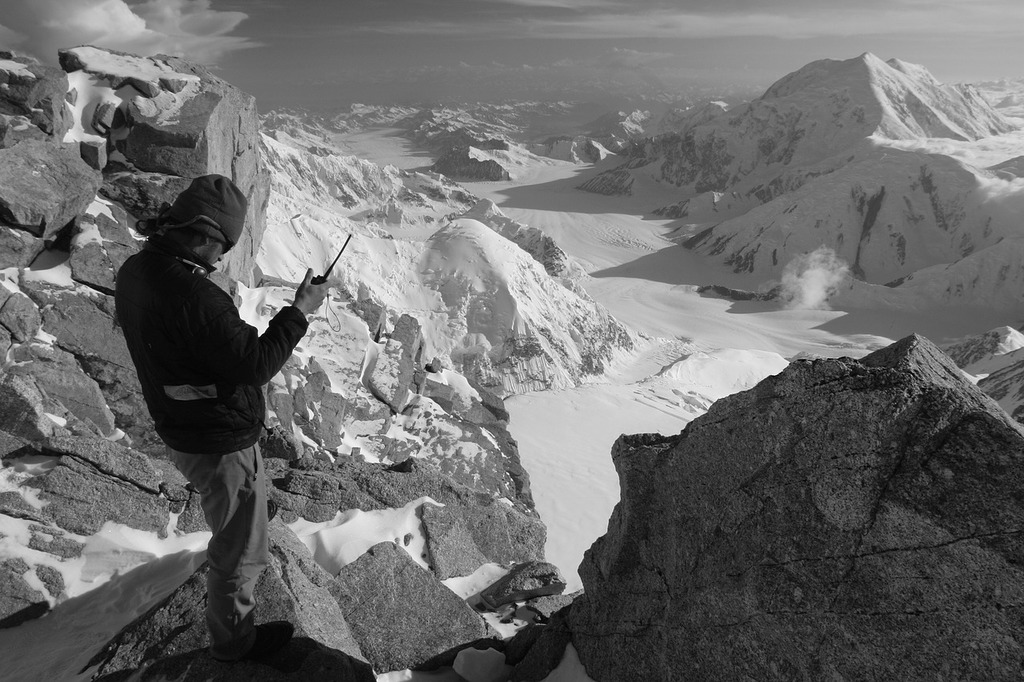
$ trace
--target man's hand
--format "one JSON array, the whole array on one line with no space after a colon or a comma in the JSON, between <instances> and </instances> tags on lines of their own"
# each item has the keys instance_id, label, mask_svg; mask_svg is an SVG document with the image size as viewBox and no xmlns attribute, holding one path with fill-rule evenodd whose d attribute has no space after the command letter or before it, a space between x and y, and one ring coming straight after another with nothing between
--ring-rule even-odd
<instances>
[{"instance_id":1,"label":"man's hand","mask_svg":"<svg viewBox=\"0 0 1024 682\"><path fill-rule=\"evenodd\" d=\"M292 305L302 311L306 316L318 310L329 291L329 286L327 283L319 284L312 284L313 270L309 268L303 280L299 285L296 291L295 299Z\"/></svg>"}]
</instances>

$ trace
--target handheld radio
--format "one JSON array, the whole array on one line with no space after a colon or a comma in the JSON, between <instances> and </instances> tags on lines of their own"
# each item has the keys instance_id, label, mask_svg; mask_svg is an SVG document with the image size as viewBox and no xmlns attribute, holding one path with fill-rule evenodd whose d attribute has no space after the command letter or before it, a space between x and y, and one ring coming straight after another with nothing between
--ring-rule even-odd
<instances>
[{"instance_id":1,"label":"handheld radio","mask_svg":"<svg viewBox=\"0 0 1024 682\"><path fill-rule=\"evenodd\" d=\"M349 234L335 259L331 263L324 274L315 276L310 281L312 285L320 285L325 283L334 266L340 258L340 257L347 246L353 235Z\"/></svg>"}]
</instances>

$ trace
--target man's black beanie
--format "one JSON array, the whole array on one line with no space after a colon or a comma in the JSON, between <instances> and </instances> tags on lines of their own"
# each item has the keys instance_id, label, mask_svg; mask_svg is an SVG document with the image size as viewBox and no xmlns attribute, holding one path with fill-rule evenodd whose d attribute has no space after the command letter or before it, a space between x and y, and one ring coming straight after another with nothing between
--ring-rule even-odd
<instances>
[{"instance_id":1,"label":"man's black beanie","mask_svg":"<svg viewBox=\"0 0 1024 682\"><path fill-rule=\"evenodd\" d=\"M227 248L234 246L238 241L244 229L247 207L247 199L238 187L227 177L215 174L196 177L187 189L180 193L170 208L160 219L161 226L170 229L187 226L198 227L204 223L197 219L201 216L208 218L220 226L220 232L229 243Z\"/></svg>"}]
</instances>

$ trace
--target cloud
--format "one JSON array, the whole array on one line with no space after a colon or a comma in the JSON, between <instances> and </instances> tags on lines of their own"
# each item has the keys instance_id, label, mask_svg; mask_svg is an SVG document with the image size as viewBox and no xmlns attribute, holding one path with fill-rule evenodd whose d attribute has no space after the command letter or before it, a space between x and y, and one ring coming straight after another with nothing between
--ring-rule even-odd
<instances>
[{"instance_id":1,"label":"cloud","mask_svg":"<svg viewBox=\"0 0 1024 682\"><path fill-rule=\"evenodd\" d=\"M351 30L366 30L405 35L471 35L501 38L600 39L664 38L686 39L740 37L810 38L815 37L908 35L945 35L1024 36L1024 4L1017 0L978 0L968 3L939 0L890 0L867 9L857 3L789 1L766 8L765 3L727 2L720 8L713 6L690 9L647 3L638 8L627 4L585 0L501 0L502 4L519 4L523 11L517 16L487 16L474 14L454 19L440 18L430 21L399 20L351 27Z\"/></svg>"},{"instance_id":2,"label":"cloud","mask_svg":"<svg viewBox=\"0 0 1024 682\"><path fill-rule=\"evenodd\" d=\"M836 293L838 286L849 278L849 266L828 247L821 247L813 252L798 256L787 264L782 275L781 290L781 297L788 309L829 309L828 302L829 298Z\"/></svg>"},{"instance_id":3,"label":"cloud","mask_svg":"<svg viewBox=\"0 0 1024 682\"><path fill-rule=\"evenodd\" d=\"M184 56L201 63L214 64L228 52L256 46L255 42L244 37L229 35L248 17L245 13L213 10L210 0L148 0L144 2L129 4L124 0L11 0L0 18L0 36L5 36L5 44L16 50L30 54L46 62L55 63L58 49L87 44L143 55L162 53Z\"/></svg>"}]
</instances>

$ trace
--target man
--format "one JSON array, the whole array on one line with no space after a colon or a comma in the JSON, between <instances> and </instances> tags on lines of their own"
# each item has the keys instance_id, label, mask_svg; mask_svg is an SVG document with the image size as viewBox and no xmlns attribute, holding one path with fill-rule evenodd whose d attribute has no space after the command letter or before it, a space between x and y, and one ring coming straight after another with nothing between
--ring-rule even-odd
<instances>
[{"instance_id":1,"label":"man","mask_svg":"<svg viewBox=\"0 0 1024 682\"><path fill-rule=\"evenodd\" d=\"M205 518L213 533L208 547L207 622L211 637L210 655L221 661L267 658L289 642L294 627L285 621L253 625L254 589L268 557L266 485L263 464L257 442L264 426L265 400L262 388L282 367L307 329L306 316L318 309L327 293L327 284L311 284L311 269L296 290L294 302L277 313L263 335L242 320L231 298L207 278L221 257L237 243L244 229L247 199L226 176L208 175L197 179L154 219L139 224L150 235L142 250L128 259L117 273L115 298L118 321L123 330L157 433L166 444L172 461L200 493Z\"/></svg>"}]
</instances>

